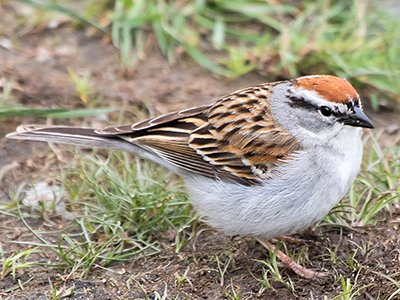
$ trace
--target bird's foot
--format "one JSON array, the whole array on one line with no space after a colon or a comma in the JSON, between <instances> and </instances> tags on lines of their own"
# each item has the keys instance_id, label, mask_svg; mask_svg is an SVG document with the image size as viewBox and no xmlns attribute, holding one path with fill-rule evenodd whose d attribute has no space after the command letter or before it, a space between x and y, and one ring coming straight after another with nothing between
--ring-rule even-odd
<instances>
[{"instance_id":1,"label":"bird's foot","mask_svg":"<svg viewBox=\"0 0 400 300\"><path fill-rule=\"evenodd\" d=\"M319 272L314 270L308 269L300 265L294 261L280 250L276 250L276 255L287 267L291 269L297 274L302 277L309 279L327 278L332 274L328 272ZM256 238L256 239L260 244L266 248L272 250L270 251L275 252L276 246L260 238Z\"/></svg>"}]
</instances>

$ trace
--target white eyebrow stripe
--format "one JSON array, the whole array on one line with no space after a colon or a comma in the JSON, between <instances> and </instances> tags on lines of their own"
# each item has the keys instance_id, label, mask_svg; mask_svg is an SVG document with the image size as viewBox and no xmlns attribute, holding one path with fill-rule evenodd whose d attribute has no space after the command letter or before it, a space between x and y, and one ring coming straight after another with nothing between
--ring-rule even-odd
<instances>
[{"instance_id":1,"label":"white eyebrow stripe","mask_svg":"<svg viewBox=\"0 0 400 300\"><path fill-rule=\"evenodd\" d=\"M304 99L303 101L305 101L317 107L326 106L333 108L338 107L340 112L344 113L347 109L347 105L343 103L332 102L328 101L322 97L317 93L314 91L307 90L301 87L302 88L294 88L290 89L290 91L293 96L297 98Z\"/></svg>"}]
</instances>

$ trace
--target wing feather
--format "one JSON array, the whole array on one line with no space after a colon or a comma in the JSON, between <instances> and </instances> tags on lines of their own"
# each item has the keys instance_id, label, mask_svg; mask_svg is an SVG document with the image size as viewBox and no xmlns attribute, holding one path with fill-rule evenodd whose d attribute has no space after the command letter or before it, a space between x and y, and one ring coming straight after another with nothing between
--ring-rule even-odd
<instances>
[{"instance_id":1,"label":"wing feather","mask_svg":"<svg viewBox=\"0 0 400 300\"><path fill-rule=\"evenodd\" d=\"M293 153L302 149L298 141L285 130L277 125L269 109L268 98L270 94L268 86L254 87L229 95L210 106L205 106L169 114L164 116L134 124L130 129L126 127L110 127L97 132L101 134L109 134L117 131L119 135L125 135L131 143L146 146L173 165L196 174L216 179L236 181L242 184L253 185L273 176L273 170L280 164L284 163L292 157Z\"/></svg>"}]
</instances>

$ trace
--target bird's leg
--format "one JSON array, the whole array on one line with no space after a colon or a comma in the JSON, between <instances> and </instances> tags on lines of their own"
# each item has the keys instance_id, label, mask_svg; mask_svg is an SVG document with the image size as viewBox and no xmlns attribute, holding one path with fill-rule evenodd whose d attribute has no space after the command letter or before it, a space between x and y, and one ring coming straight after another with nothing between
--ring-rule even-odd
<instances>
[{"instance_id":1,"label":"bird's leg","mask_svg":"<svg viewBox=\"0 0 400 300\"><path fill-rule=\"evenodd\" d=\"M302 277L309 279L314 279L324 277L329 277L331 274L327 272L319 272L309 269L306 268L298 264L285 254L282 251L278 250L276 255L287 267L291 269L297 274ZM268 242L261 238L256 238L257 241L263 246L267 249L271 249L273 253L275 250L275 245L272 244Z\"/></svg>"}]
</instances>

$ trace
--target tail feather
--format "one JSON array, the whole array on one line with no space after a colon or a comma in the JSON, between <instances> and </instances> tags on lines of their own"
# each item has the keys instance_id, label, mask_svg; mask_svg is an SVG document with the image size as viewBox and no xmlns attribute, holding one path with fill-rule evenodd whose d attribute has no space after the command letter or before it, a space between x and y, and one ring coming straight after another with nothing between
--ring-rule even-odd
<instances>
[{"instance_id":1,"label":"tail feather","mask_svg":"<svg viewBox=\"0 0 400 300\"><path fill-rule=\"evenodd\" d=\"M100 135L95 133L96 129L90 128L71 127L65 126L54 126L32 125L24 126L22 125L17 128L15 132L6 135L7 138L48 142L67 144L80 146L88 148L98 148L110 150L116 150L129 152L139 154L144 151L142 148L137 145L133 144L117 135Z\"/></svg>"}]
</instances>

